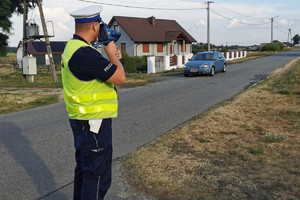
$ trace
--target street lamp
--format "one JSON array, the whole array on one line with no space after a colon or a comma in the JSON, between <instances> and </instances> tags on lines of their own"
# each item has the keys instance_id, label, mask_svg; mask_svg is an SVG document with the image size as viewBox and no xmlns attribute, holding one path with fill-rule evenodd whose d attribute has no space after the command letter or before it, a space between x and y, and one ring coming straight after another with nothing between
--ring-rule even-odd
<instances>
[{"instance_id":1,"label":"street lamp","mask_svg":"<svg viewBox=\"0 0 300 200\"><path fill-rule=\"evenodd\" d=\"M278 15L276 16L271 18L271 43L273 43L273 22L274 18L279 17Z\"/></svg>"}]
</instances>

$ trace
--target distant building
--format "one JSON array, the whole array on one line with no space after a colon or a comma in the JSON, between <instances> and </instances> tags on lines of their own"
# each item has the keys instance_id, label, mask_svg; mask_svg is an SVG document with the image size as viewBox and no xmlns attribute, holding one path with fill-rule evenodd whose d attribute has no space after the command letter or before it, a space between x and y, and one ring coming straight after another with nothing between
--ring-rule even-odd
<instances>
[{"instance_id":1,"label":"distant building","mask_svg":"<svg viewBox=\"0 0 300 200\"><path fill-rule=\"evenodd\" d=\"M260 47L259 45L254 45L250 47L249 50L252 51L257 51L261 48Z\"/></svg>"},{"instance_id":2,"label":"distant building","mask_svg":"<svg viewBox=\"0 0 300 200\"><path fill-rule=\"evenodd\" d=\"M191 50L192 43L196 41L191 35L174 20L157 19L153 16L148 18L139 18L131 17L113 16L109 23L109 27L121 32L121 37L116 43L117 46L119 46L122 52L126 52L130 56L165 56L182 55L192 53L192 48Z\"/></svg>"},{"instance_id":3,"label":"distant building","mask_svg":"<svg viewBox=\"0 0 300 200\"><path fill-rule=\"evenodd\" d=\"M285 46L286 47L292 47L294 45L292 43L288 42L282 42Z\"/></svg>"},{"instance_id":4,"label":"distant building","mask_svg":"<svg viewBox=\"0 0 300 200\"><path fill-rule=\"evenodd\" d=\"M46 47L45 42L39 41L28 41L27 46L27 51L28 55L36 57L37 65L38 66L46 65L50 65L50 64ZM67 42L65 41L57 41L55 42L50 42L51 50L52 50L53 58L55 64L60 64L61 62L61 56L63 53L65 46ZM22 62L23 54L23 45L20 41L16 51L17 57L17 61L20 67L22 67L21 60Z\"/></svg>"}]
</instances>

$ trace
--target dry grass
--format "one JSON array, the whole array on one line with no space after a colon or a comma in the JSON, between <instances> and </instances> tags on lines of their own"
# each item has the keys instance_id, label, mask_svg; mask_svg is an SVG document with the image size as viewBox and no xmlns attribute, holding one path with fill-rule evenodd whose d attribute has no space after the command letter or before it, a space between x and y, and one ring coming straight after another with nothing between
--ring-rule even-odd
<instances>
[{"instance_id":1,"label":"dry grass","mask_svg":"<svg viewBox=\"0 0 300 200\"><path fill-rule=\"evenodd\" d=\"M0 57L0 64L13 64L17 63L17 57L15 53L8 53L6 57Z\"/></svg>"},{"instance_id":2,"label":"dry grass","mask_svg":"<svg viewBox=\"0 0 300 200\"><path fill-rule=\"evenodd\" d=\"M38 89L30 88L25 88L21 89L13 88L7 88L3 89L0 89L0 113L6 113L23 110L32 108L60 102L63 100L62 89L58 88L36 88Z\"/></svg>"},{"instance_id":3,"label":"dry grass","mask_svg":"<svg viewBox=\"0 0 300 200\"><path fill-rule=\"evenodd\" d=\"M232 101L226 102L171 131L155 142L133 153L123 162L128 180L137 189L158 199L167 200L182 199L186 200L215 199L300 199L300 193L300 145L299 141L300 125L300 58L270 76L262 83L237 95Z\"/></svg>"},{"instance_id":4,"label":"dry grass","mask_svg":"<svg viewBox=\"0 0 300 200\"><path fill-rule=\"evenodd\" d=\"M20 72L11 72L12 67L6 67L0 66L0 71L4 73L0 73L0 113L6 113L10 112L23 110L36 107L50 104L59 102L63 100L62 93L62 86L61 82L57 83L53 83L52 78L49 74L39 74L34 76L34 83L29 83L28 81L24 81L22 76ZM58 76L58 77L60 81L60 76Z\"/></svg>"}]
</instances>

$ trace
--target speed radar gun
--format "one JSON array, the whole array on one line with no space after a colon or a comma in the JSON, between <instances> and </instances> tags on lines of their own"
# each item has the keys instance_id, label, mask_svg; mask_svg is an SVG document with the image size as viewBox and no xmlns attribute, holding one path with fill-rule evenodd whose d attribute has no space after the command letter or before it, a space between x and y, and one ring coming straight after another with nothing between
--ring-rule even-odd
<instances>
[{"instance_id":1,"label":"speed radar gun","mask_svg":"<svg viewBox=\"0 0 300 200\"><path fill-rule=\"evenodd\" d=\"M97 48L98 47L102 45L107 45L112 41L117 42L121 35L121 33L113 29L109 28L107 24L103 22L101 22L98 36L98 43L94 43L93 46Z\"/></svg>"}]
</instances>

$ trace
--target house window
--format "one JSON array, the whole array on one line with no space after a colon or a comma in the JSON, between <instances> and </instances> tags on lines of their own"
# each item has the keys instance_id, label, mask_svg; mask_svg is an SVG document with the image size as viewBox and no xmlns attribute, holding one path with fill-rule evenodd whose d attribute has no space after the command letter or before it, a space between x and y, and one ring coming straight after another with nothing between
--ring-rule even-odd
<instances>
[{"instance_id":1,"label":"house window","mask_svg":"<svg viewBox=\"0 0 300 200\"><path fill-rule=\"evenodd\" d=\"M163 43L157 43L157 52L163 52Z\"/></svg>"},{"instance_id":2,"label":"house window","mask_svg":"<svg viewBox=\"0 0 300 200\"><path fill-rule=\"evenodd\" d=\"M121 43L121 52L126 52L126 43Z\"/></svg>"},{"instance_id":3,"label":"house window","mask_svg":"<svg viewBox=\"0 0 300 200\"><path fill-rule=\"evenodd\" d=\"M171 46L170 44L170 54L173 54L172 44Z\"/></svg>"},{"instance_id":4,"label":"house window","mask_svg":"<svg viewBox=\"0 0 300 200\"><path fill-rule=\"evenodd\" d=\"M186 50L186 43L185 46L182 44L181 45L181 52L185 52ZM184 50L183 48L184 46Z\"/></svg>"},{"instance_id":5,"label":"house window","mask_svg":"<svg viewBox=\"0 0 300 200\"><path fill-rule=\"evenodd\" d=\"M114 30L119 31L119 25L114 25Z\"/></svg>"},{"instance_id":6,"label":"house window","mask_svg":"<svg viewBox=\"0 0 300 200\"><path fill-rule=\"evenodd\" d=\"M144 43L143 46L143 53L149 53L149 43Z\"/></svg>"}]
</instances>

